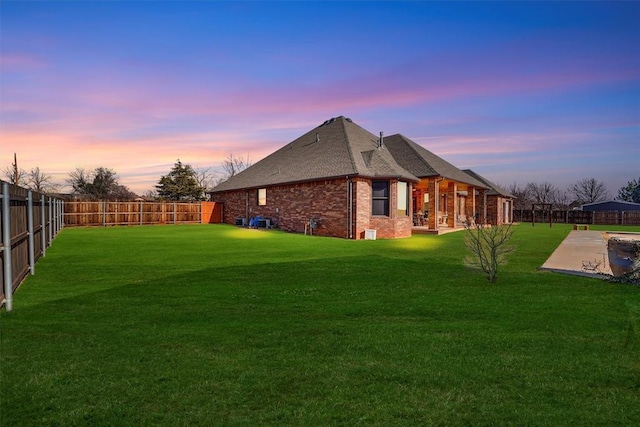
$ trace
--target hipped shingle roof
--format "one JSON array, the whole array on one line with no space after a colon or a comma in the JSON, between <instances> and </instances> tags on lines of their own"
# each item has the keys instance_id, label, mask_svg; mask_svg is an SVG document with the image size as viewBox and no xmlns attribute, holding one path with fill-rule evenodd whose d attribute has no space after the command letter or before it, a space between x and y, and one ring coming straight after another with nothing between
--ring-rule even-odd
<instances>
[{"instance_id":1,"label":"hipped shingle roof","mask_svg":"<svg viewBox=\"0 0 640 427\"><path fill-rule=\"evenodd\" d=\"M441 177L468 184L481 188L488 188L486 184L472 176L465 173L453 165L406 137L400 134L396 134L385 138L385 145L399 164L413 174L420 178L437 177Z\"/></svg>"},{"instance_id":2,"label":"hipped shingle roof","mask_svg":"<svg viewBox=\"0 0 640 427\"><path fill-rule=\"evenodd\" d=\"M212 192L265 187L275 185L351 176L357 176L373 178L396 178L411 181L419 181L416 176L399 165L387 149L379 147L379 138L351 121L350 119L341 116L327 121L241 172L216 186Z\"/></svg>"},{"instance_id":3,"label":"hipped shingle roof","mask_svg":"<svg viewBox=\"0 0 640 427\"><path fill-rule=\"evenodd\" d=\"M510 198L516 198L509 193L509 192L480 175L473 171L469 169L464 169L463 171L471 176L484 183L489 189L489 191L487 191L487 195L498 195Z\"/></svg>"}]
</instances>

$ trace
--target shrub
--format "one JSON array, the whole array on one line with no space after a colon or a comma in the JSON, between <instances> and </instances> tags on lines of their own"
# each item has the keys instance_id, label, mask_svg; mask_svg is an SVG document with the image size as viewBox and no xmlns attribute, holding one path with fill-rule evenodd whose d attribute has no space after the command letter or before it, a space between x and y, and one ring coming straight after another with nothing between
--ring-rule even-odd
<instances>
[{"instance_id":1,"label":"shrub","mask_svg":"<svg viewBox=\"0 0 640 427\"><path fill-rule=\"evenodd\" d=\"M487 276L487 280L491 283L497 282L498 267L506 262L505 255L514 251L514 247L508 244L514 230L510 224L495 226L486 226L475 224L466 227L465 243L467 248L472 252L473 256L466 258L466 264L473 268L480 268Z\"/></svg>"}]
</instances>

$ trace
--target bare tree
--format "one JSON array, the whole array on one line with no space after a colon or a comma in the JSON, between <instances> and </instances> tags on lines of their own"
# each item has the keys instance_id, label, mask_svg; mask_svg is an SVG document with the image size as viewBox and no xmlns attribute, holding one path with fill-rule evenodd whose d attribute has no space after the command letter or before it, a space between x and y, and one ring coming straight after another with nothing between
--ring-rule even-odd
<instances>
[{"instance_id":1,"label":"bare tree","mask_svg":"<svg viewBox=\"0 0 640 427\"><path fill-rule=\"evenodd\" d=\"M17 169L17 173L13 166L8 166L3 169L2 173L4 177L9 183L22 186L27 186L27 175L26 171L22 169Z\"/></svg>"},{"instance_id":2,"label":"bare tree","mask_svg":"<svg viewBox=\"0 0 640 427\"><path fill-rule=\"evenodd\" d=\"M571 186L570 189L574 196L576 201L581 204L593 203L607 200L609 197L608 191L603 183L593 178L585 178L580 180Z\"/></svg>"},{"instance_id":3,"label":"bare tree","mask_svg":"<svg viewBox=\"0 0 640 427\"><path fill-rule=\"evenodd\" d=\"M155 200L158 198L158 194L157 191L153 190L146 190L142 195L143 198L147 200Z\"/></svg>"},{"instance_id":4,"label":"bare tree","mask_svg":"<svg viewBox=\"0 0 640 427\"><path fill-rule=\"evenodd\" d=\"M562 190L558 189L555 194L553 203L556 208L563 210L568 210L572 202L570 192L569 190Z\"/></svg>"},{"instance_id":5,"label":"bare tree","mask_svg":"<svg viewBox=\"0 0 640 427\"><path fill-rule=\"evenodd\" d=\"M233 154L229 154L227 158L223 161L222 166L226 176L225 180L233 176L252 165L248 155L245 159L241 156L234 156Z\"/></svg>"},{"instance_id":6,"label":"bare tree","mask_svg":"<svg viewBox=\"0 0 640 427\"><path fill-rule=\"evenodd\" d=\"M27 177L28 182L28 186L31 190L42 193L48 193L57 191L58 185L52 182L52 178L51 175L42 172L39 167L35 167L30 170Z\"/></svg>"},{"instance_id":7,"label":"bare tree","mask_svg":"<svg viewBox=\"0 0 640 427\"><path fill-rule=\"evenodd\" d=\"M514 209L521 210L526 209L530 209L532 202L531 192L527 184L523 187L514 182L514 183L507 187L507 191L514 197Z\"/></svg>"},{"instance_id":8,"label":"bare tree","mask_svg":"<svg viewBox=\"0 0 640 427\"><path fill-rule=\"evenodd\" d=\"M514 251L514 247L508 244L514 230L510 224L487 227L477 224L466 228L465 242L466 246L471 252L474 255L466 259L466 264L471 267L478 268L484 272L487 276L487 280L491 283L497 282L498 267L506 262L505 255Z\"/></svg>"},{"instance_id":9,"label":"bare tree","mask_svg":"<svg viewBox=\"0 0 640 427\"><path fill-rule=\"evenodd\" d=\"M556 200L558 191L556 187L552 184L548 182L538 183L534 183L532 182L527 184L527 189L530 193L533 203L549 203L553 204Z\"/></svg>"},{"instance_id":10,"label":"bare tree","mask_svg":"<svg viewBox=\"0 0 640 427\"><path fill-rule=\"evenodd\" d=\"M81 168L77 168L69 174L67 182L73 189L74 193L90 199L99 200L132 200L136 198L136 194L132 192L126 186L118 184L118 178L116 172L111 169L103 167L97 167L94 171L88 172Z\"/></svg>"},{"instance_id":11,"label":"bare tree","mask_svg":"<svg viewBox=\"0 0 640 427\"><path fill-rule=\"evenodd\" d=\"M77 194L84 194L85 190L90 178L84 168L77 168L68 174L69 178L65 181L72 187L72 191Z\"/></svg>"},{"instance_id":12,"label":"bare tree","mask_svg":"<svg viewBox=\"0 0 640 427\"><path fill-rule=\"evenodd\" d=\"M14 162L3 170L3 174L9 183L21 186L27 186L28 183L27 178L27 174L25 170L18 167L17 158L16 154L14 152Z\"/></svg>"},{"instance_id":13,"label":"bare tree","mask_svg":"<svg viewBox=\"0 0 640 427\"><path fill-rule=\"evenodd\" d=\"M206 191L210 190L218 183L220 173L209 168L201 168L195 171L195 178L199 186L203 188Z\"/></svg>"}]
</instances>

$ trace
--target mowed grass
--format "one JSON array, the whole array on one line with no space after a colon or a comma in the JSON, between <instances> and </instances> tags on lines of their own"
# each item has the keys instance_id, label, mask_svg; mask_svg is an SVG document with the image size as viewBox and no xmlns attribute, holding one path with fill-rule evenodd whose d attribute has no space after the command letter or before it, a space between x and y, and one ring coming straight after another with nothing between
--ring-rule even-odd
<instances>
[{"instance_id":1,"label":"mowed grass","mask_svg":"<svg viewBox=\"0 0 640 427\"><path fill-rule=\"evenodd\" d=\"M14 311L1 313L0 425L221 425L310 425L520 425L640 425L640 343L629 331L629 305L640 305L640 288L537 270L569 232L569 226L518 225L512 240L517 247L494 285L464 266L465 250L462 232L439 236L420 236L399 240L355 241L240 229L222 225L65 229L14 297Z\"/></svg>"}]
</instances>

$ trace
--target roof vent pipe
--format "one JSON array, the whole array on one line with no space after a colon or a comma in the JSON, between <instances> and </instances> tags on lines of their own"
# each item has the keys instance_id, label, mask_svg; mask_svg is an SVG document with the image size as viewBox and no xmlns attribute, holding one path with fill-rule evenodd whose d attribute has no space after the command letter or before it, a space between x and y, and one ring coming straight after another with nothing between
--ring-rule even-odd
<instances>
[{"instance_id":1,"label":"roof vent pipe","mask_svg":"<svg viewBox=\"0 0 640 427\"><path fill-rule=\"evenodd\" d=\"M320 140L320 138L319 133L316 133L316 141L314 142L318 143Z\"/></svg>"},{"instance_id":2,"label":"roof vent pipe","mask_svg":"<svg viewBox=\"0 0 640 427\"><path fill-rule=\"evenodd\" d=\"M384 135L382 131L380 131L380 136L378 144L378 149L381 149L383 146L383 135Z\"/></svg>"}]
</instances>

